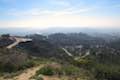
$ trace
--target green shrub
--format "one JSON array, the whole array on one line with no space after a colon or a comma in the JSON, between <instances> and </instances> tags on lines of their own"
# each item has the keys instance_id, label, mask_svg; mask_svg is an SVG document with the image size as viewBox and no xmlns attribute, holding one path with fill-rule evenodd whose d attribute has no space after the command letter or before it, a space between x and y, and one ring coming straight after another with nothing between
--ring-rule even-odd
<instances>
[{"instance_id":1,"label":"green shrub","mask_svg":"<svg viewBox=\"0 0 120 80\"><path fill-rule=\"evenodd\" d=\"M39 76L35 77L35 80L45 80L41 77L43 76Z\"/></svg>"},{"instance_id":2,"label":"green shrub","mask_svg":"<svg viewBox=\"0 0 120 80\"><path fill-rule=\"evenodd\" d=\"M80 69L74 66L63 66L63 70L62 68L64 74L69 75L75 75L79 74L80 70Z\"/></svg>"},{"instance_id":3,"label":"green shrub","mask_svg":"<svg viewBox=\"0 0 120 80\"><path fill-rule=\"evenodd\" d=\"M9 63L6 63L0 66L0 71L3 72L8 72L9 73L17 71L17 67L14 65L8 62Z\"/></svg>"},{"instance_id":4,"label":"green shrub","mask_svg":"<svg viewBox=\"0 0 120 80\"><path fill-rule=\"evenodd\" d=\"M46 75L50 75L48 76L54 75L55 72L53 68L51 67L46 66L42 68L36 72L36 75L40 75L41 74Z\"/></svg>"},{"instance_id":5,"label":"green shrub","mask_svg":"<svg viewBox=\"0 0 120 80\"><path fill-rule=\"evenodd\" d=\"M108 65L110 66L103 64L97 64L95 68L96 70L95 69L96 73L95 71L96 78L101 79L115 80L120 80L120 70L119 72L120 68L115 66L112 66Z\"/></svg>"},{"instance_id":6,"label":"green shrub","mask_svg":"<svg viewBox=\"0 0 120 80\"><path fill-rule=\"evenodd\" d=\"M19 70L29 68L34 66L35 64L35 62L31 60L26 61L23 65L22 64L19 68Z\"/></svg>"}]
</instances>

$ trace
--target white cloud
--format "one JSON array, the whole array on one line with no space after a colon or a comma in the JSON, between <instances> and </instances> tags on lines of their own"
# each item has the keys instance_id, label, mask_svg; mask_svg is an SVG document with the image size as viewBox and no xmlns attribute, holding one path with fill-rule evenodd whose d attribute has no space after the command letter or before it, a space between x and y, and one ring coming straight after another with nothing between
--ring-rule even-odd
<instances>
[{"instance_id":1,"label":"white cloud","mask_svg":"<svg viewBox=\"0 0 120 80\"><path fill-rule=\"evenodd\" d=\"M43 9L35 8L28 10L18 11L14 9L9 10L7 13L7 15L12 16L22 17L23 15L23 17L28 16L37 16L50 15L70 15L75 14L86 13L91 11L95 9L93 8L77 8L69 7L71 8L67 8L59 10L49 10L45 9L47 10Z\"/></svg>"}]
</instances>

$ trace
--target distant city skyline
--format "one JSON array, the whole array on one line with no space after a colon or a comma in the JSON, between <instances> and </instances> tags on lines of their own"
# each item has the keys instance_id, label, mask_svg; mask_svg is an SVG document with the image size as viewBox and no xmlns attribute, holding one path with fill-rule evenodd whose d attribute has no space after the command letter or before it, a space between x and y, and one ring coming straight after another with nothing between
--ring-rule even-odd
<instances>
[{"instance_id":1,"label":"distant city skyline","mask_svg":"<svg viewBox=\"0 0 120 80\"><path fill-rule=\"evenodd\" d=\"M76 27L101 28L119 28L120 26L120 0L0 0L0 28L35 28L44 29L54 27Z\"/></svg>"}]
</instances>

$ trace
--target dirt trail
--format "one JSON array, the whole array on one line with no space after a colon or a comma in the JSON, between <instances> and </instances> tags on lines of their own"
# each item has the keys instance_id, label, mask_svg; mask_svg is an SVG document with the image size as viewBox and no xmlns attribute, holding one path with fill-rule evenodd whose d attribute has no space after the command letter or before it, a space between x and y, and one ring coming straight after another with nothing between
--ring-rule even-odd
<instances>
[{"instance_id":1,"label":"dirt trail","mask_svg":"<svg viewBox=\"0 0 120 80\"><path fill-rule=\"evenodd\" d=\"M62 47L63 50L68 56L73 57L73 56L67 49L63 48Z\"/></svg>"},{"instance_id":2,"label":"dirt trail","mask_svg":"<svg viewBox=\"0 0 120 80\"><path fill-rule=\"evenodd\" d=\"M13 37L16 41L13 43L7 46L8 49L10 49L22 42L32 41L32 39L22 38Z\"/></svg>"},{"instance_id":3,"label":"dirt trail","mask_svg":"<svg viewBox=\"0 0 120 80\"><path fill-rule=\"evenodd\" d=\"M13 80L30 80L30 77L34 76L37 70L38 71L41 67L42 69L43 65L39 65L41 66L34 67L30 69L27 70L21 74L15 77ZM47 76L43 76L43 79L46 80L61 80L59 78L55 76L51 77Z\"/></svg>"},{"instance_id":4,"label":"dirt trail","mask_svg":"<svg viewBox=\"0 0 120 80\"><path fill-rule=\"evenodd\" d=\"M40 69L42 66L43 68L43 65L39 65L41 66L34 67L27 70L21 74L17 76L13 79L11 80L31 80L29 78L35 75L36 71Z\"/></svg>"},{"instance_id":5,"label":"dirt trail","mask_svg":"<svg viewBox=\"0 0 120 80\"><path fill-rule=\"evenodd\" d=\"M36 66L38 67L34 67L25 71L25 72L14 78L14 79L19 80L31 80L29 78L33 76L34 74L35 76L36 71L40 69L40 67L44 67L42 66Z\"/></svg>"},{"instance_id":6,"label":"dirt trail","mask_svg":"<svg viewBox=\"0 0 120 80\"><path fill-rule=\"evenodd\" d=\"M24 72L19 75L12 78L4 79L6 78L0 77L0 80L30 80L31 77L35 75L36 71L37 71L45 65L41 65L39 66L38 66L28 69L24 71L22 71Z\"/></svg>"}]
</instances>

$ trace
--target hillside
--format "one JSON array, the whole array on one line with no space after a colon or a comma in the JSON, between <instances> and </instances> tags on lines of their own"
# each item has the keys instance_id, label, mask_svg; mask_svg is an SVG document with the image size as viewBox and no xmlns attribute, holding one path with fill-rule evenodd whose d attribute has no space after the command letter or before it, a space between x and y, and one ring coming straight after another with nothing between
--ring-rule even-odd
<instances>
[{"instance_id":1,"label":"hillside","mask_svg":"<svg viewBox=\"0 0 120 80\"><path fill-rule=\"evenodd\" d=\"M21 71L25 70L32 67L44 65L42 68L35 70L34 74L30 77L35 79L36 80L43 78L45 80L49 79L60 80L64 78L66 80L82 80L80 79L89 80L120 80L120 53L119 39L118 39L108 42L102 38L94 37L84 33L71 33L67 34L59 33L54 33L56 34L51 34L47 36L37 34L29 35L28 35L23 38L27 38L33 40L31 41L25 42L21 42L12 48L8 49L5 47L15 42L15 40L14 39L10 39L11 36L6 36L1 37L1 43L5 44L0 49L0 61L1 65L0 66L0 70L1 76L6 75L6 73L14 73L19 76L18 72ZM28 75L27 73L24 75ZM9 42L6 44L4 43ZM21 75L23 75L22 72Z\"/></svg>"}]
</instances>

